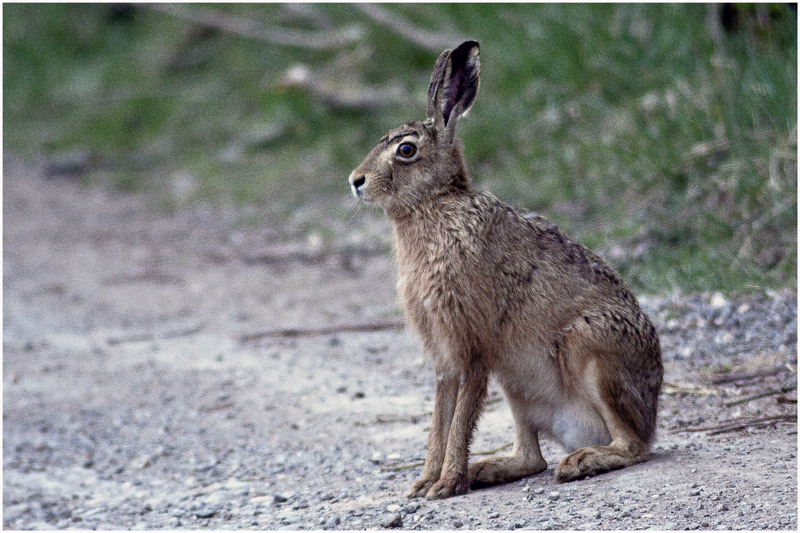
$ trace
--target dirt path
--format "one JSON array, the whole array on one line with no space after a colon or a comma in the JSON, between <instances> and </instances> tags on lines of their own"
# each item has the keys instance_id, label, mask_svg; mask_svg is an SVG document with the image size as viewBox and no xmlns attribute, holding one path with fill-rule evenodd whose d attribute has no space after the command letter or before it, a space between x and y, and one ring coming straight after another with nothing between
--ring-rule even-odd
<instances>
[{"instance_id":1,"label":"dirt path","mask_svg":"<svg viewBox=\"0 0 800 533\"><path fill-rule=\"evenodd\" d=\"M662 399L658 437L651 462L568 485L554 485L551 470L564 453L546 439L542 449L551 469L527 480L438 502L410 501L403 496L421 467L397 468L423 458L433 385L431 366L421 359L415 339L404 330L239 342L242 335L279 327L346 324L395 317L392 264L385 249L387 224L377 215L361 214L356 221L377 235L353 248L350 241L320 248L315 239L284 241L280 230L252 223L253 213L198 208L169 214L152 211L142 199L83 188L73 182L41 179L35 171L6 160L4 177L3 414L3 526L18 529L73 528L159 528L358 529L397 526L420 529L647 529L797 529L797 422L771 421L766 425L715 434L685 428L719 426L724 420L796 416L796 404L778 403L775 395L727 407L725 402L796 383L796 293L786 290L729 302L719 295L679 295L641 300L663 337L667 383ZM495 449L512 439L511 418L503 399L493 390L492 401L479 426L473 452ZM777 367L775 375L713 385L715 372L747 372Z\"/></svg>"}]
</instances>

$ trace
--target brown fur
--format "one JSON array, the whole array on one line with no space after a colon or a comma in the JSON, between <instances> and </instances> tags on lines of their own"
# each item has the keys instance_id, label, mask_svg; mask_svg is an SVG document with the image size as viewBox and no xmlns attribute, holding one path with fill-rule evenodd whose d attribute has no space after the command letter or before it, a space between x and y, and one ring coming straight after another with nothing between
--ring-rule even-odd
<instances>
[{"instance_id":1,"label":"brown fur","mask_svg":"<svg viewBox=\"0 0 800 533\"><path fill-rule=\"evenodd\" d=\"M488 193L474 191L466 174L462 145L453 136L456 121L471 105L477 92L479 64L477 43L469 41L439 56L431 81L427 120L409 123L389 132L349 177L356 195L383 208L393 222L398 274L397 287L410 325L420 335L424 352L433 359L437 381L425 468L408 496L435 499L464 493L472 486L508 482L546 469L537 439L540 432L551 434L571 452L555 469L556 481L568 481L645 461L654 434L658 395L663 375L659 341L654 328L618 275L595 254L573 241L545 219L507 205ZM490 375L496 376L508 399L516 425L515 445L510 457L490 458L468 466L469 443L481 411ZM413 157L401 157L397 146L410 142L416 149Z\"/></svg>"}]
</instances>

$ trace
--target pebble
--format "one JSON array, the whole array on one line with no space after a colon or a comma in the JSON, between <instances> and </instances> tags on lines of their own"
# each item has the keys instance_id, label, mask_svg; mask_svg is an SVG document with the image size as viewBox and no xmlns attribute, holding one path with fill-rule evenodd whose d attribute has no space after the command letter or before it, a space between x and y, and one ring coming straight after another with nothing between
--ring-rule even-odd
<instances>
[{"instance_id":1,"label":"pebble","mask_svg":"<svg viewBox=\"0 0 800 533\"><path fill-rule=\"evenodd\" d=\"M560 493L555 491L549 493L548 498L552 501L557 501L560 497Z\"/></svg>"},{"instance_id":2,"label":"pebble","mask_svg":"<svg viewBox=\"0 0 800 533\"><path fill-rule=\"evenodd\" d=\"M693 496L699 496L701 493L701 489L699 488L695 488L690 491L690 495Z\"/></svg>"},{"instance_id":3,"label":"pebble","mask_svg":"<svg viewBox=\"0 0 800 533\"><path fill-rule=\"evenodd\" d=\"M217 513L217 509L213 507L203 507L194 511L194 515L198 518L211 518Z\"/></svg>"},{"instance_id":4,"label":"pebble","mask_svg":"<svg viewBox=\"0 0 800 533\"><path fill-rule=\"evenodd\" d=\"M488 516L489 519L496 519L500 517L500 513L495 511L496 512L491 512Z\"/></svg>"},{"instance_id":5,"label":"pebble","mask_svg":"<svg viewBox=\"0 0 800 533\"><path fill-rule=\"evenodd\" d=\"M381 526L385 528L398 528L403 527L403 522L402 518L400 514L395 514L392 518L388 519L381 523Z\"/></svg>"},{"instance_id":6,"label":"pebble","mask_svg":"<svg viewBox=\"0 0 800 533\"><path fill-rule=\"evenodd\" d=\"M386 510L390 513L396 513L400 511L401 510L401 506L397 504L391 504L387 506Z\"/></svg>"},{"instance_id":7,"label":"pebble","mask_svg":"<svg viewBox=\"0 0 800 533\"><path fill-rule=\"evenodd\" d=\"M533 493L536 494L543 494L544 490L544 488L542 487L537 487L533 489Z\"/></svg>"},{"instance_id":8,"label":"pebble","mask_svg":"<svg viewBox=\"0 0 800 533\"><path fill-rule=\"evenodd\" d=\"M404 510L406 514L413 514L417 512L420 508L420 504L415 502L409 504L405 506Z\"/></svg>"},{"instance_id":9,"label":"pebble","mask_svg":"<svg viewBox=\"0 0 800 533\"><path fill-rule=\"evenodd\" d=\"M292 493L276 493L273 497L273 502L276 503L284 503L288 501L293 495Z\"/></svg>"},{"instance_id":10,"label":"pebble","mask_svg":"<svg viewBox=\"0 0 800 533\"><path fill-rule=\"evenodd\" d=\"M464 523L460 520L455 520L453 523L453 527L455 528L459 528L463 527Z\"/></svg>"}]
</instances>

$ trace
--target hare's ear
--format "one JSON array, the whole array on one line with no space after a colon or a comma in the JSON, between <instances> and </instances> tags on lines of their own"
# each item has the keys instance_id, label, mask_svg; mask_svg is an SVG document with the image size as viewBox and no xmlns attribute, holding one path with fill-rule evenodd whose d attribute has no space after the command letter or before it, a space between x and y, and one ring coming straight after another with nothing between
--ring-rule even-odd
<instances>
[{"instance_id":1,"label":"hare's ear","mask_svg":"<svg viewBox=\"0 0 800 533\"><path fill-rule=\"evenodd\" d=\"M475 41L466 41L451 51L447 50L440 55L434 67L428 92L428 118L433 119L436 129L443 133L447 142L452 142L458 120L472 105L478 90L480 69L479 44Z\"/></svg>"}]
</instances>

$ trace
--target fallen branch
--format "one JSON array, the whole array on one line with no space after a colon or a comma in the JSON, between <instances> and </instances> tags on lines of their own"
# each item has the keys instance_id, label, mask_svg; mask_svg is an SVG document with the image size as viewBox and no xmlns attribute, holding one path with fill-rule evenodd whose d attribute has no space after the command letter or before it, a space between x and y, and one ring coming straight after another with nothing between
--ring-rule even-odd
<instances>
[{"instance_id":1,"label":"fallen branch","mask_svg":"<svg viewBox=\"0 0 800 533\"><path fill-rule=\"evenodd\" d=\"M206 7L200 8L174 4L140 4L141 7L158 11L189 22L265 42L273 45L286 46L319 50L330 50L354 44L361 38L361 31L354 26L338 32L313 33L266 26L248 19L229 14L223 11Z\"/></svg>"},{"instance_id":2,"label":"fallen branch","mask_svg":"<svg viewBox=\"0 0 800 533\"><path fill-rule=\"evenodd\" d=\"M170 339L180 337L192 335L202 330L204 326L202 323L197 325L177 330L166 331L161 333L143 332L106 338L109 345L117 345L125 343Z\"/></svg>"},{"instance_id":3,"label":"fallen branch","mask_svg":"<svg viewBox=\"0 0 800 533\"><path fill-rule=\"evenodd\" d=\"M475 452L470 455L481 455L479 456L493 455L498 452L502 451L513 446L513 442L511 442L494 449L480 452Z\"/></svg>"},{"instance_id":4,"label":"fallen branch","mask_svg":"<svg viewBox=\"0 0 800 533\"><path fill-rule=\"evenodd\" d=\"M775 417L770 417L767 419L755 420L740 424L721 428L713 431L709 432L709 436L735 431L752 427L760 427L768 425L772 425L779 422L797 422L796 415L782 415Z\"/></svg>"},{"instance_id":5,"label":"fallen branch","mask_svg":"<svg viewBox=\"0 0 800 533\"><path fill-rule=\"evenodd\" d=\"M776 403L781 404L797 404L797 400L795 397L794 399L788 398L784 395L782 394L776 398Z\"/></svg>"},{"instance_id":6,"label":"fallen branch","mask_svg":"<svg viewBox=\"0 0 800 533\"><path fill-rule=\"evenodd\" d=\"M712 384L716 385L764 377L768 377L776 375L784 370L790 370L786 365L781 365L771 369L747 373L734 373L721 375L712 380Z\"/></svg>"},{"instance_id":7,"label":"fallen branch","mask_svg":"<svg viewBox=\"0 0 800 533\"><path fill-rule=\"evenodd\" d=\"M409 469L421 466L424 466L425 462L423 461L418 461L416 462L398 465L381 466L381 471L397 471Z\"/></svg>"},{"instance_id":8,"label":"fallen branch","mask_svg":"<svg viewBox=\"0 0 800 533\"><path fill-rule=\"evenodd\" d=\"M692 383L674 383L664 382L661 392L668 395L681 394L712 395L717 394L717 391Z\"/></svg>"},{"instance_id":9,"label":"fallen branch","mask_svg":"<svg viewBox=\"0 0 800 533\"><path fill-rule=\"evenodd\" d=\"M321 78L313 74L309 67L299 63L286 71L280 81L280 87L285 88L293 88L306 90L319 100L334 108L341 109L351 109L374 110L391 105L404 104L409 103L406 94L398 85L380 89L358 85L351 82L345 85Z\"/></svg>"},{"instance_id":10,"label":"fallen branch","mask_svg":"<svg viewBox=\"0 0 800 533\"><path fill-rule=\"evenodd\" d=\"M388 319L388 320L346 325L340 325L318 328L291 328L279 329L243 335L239 339L239 343L246 343L261 340L267 338L290 338L316 336L327 335L338 333L355 332L371 332L395 329L403 329L404 323L403 318Z\"/></svg>"},{"instance_id":11,"label":"fallen branch","mask_svg":"<svg viewBox=\"0 0 800 533\"><path fill-rule=\"evenodd\" d=\"M432 415L432 412L425 412L419 414L409 415L404 417L394 418L388 418L376 417L376 424L387 424L401 422L412 422L416 423L417 419Z\"/></svg>"},{"instance_id":12,"label":"fallen branch","mask_svg":"<svg viewBox=\"0 0 800 533\"><path fill-rule=\"evenodd\" d=\"M391 249L387 246L364 246L348 245L348 246L314 249L308 248L275 250L249 255L243 252L237 252L240 260L246 264L284 264L293 263L316 264L335 256L340 257L344 263L351 262L354 256L369 257L389 254Z\"/></svg>"},{"instance_id":13,"label":"fallen branch","mask_svg":"<svg viewBox=\"0 0 800 533\"><path fill-rule=\"evenodd\" d=\"M730 420L713 426L707 426L683 428L673 428L672 433L691 432L710 432L709 435L713 435L730 431L734 431L740 429L748 427L758 427L763 425L767 425L783 421L796 422L796 415L791 415L787 414L761 418L739 419Z\"/></svg>"},{"instance_id":14,"label":"fallen branch","mask_svg":"<svg viewBox=\"0 0 800 533\"><path fill-rule=\"evenodd\" d=\"M725 403L725 407L730 407L738 405L762 398L766 397L785 393L796 389L796 384L790 384L792 385L787 385L776 390L768 391L757 394Z\"/></svg>"},{"instance_id":15,"label":"fallen branch","mask_svg":"<svg viewBox=\"0 0 800 533\"><path fill-rule=\"evenodd\" d=\"M409 469L421 466L424 466L424 459L410 463L397 465L389 465L380 467L382 471L396 471ZM502 451L513 446L513 441L512 443L508 443L494 449L485 451L471 453L471 455L482 456L493 455L498 452Z\"/></svg>"},{"instance_id":16,"label":"fallen branch","mask_svg":"<svg viewBox=\"0 0 800 533\"><path fill-rule=\"evenodd\" d=\"M377 5L366 3L351 4L358 9L375 23L403 37L412 43L436 54L464 40L458 36L448 35L438 32L429 32L420 28Z\"/></svg>"},{"instance_id":17,"label":"fallen branch","mask_svg":"<svg viewBox=\"0 0 800 533\"><path fill-rule=\"evenodd\" d=\"M401 422L415 422L417 419L432 415L432 412L428 411L423 413L415 414L397 418L388 418L376 417L376 424L385 424ZM503 401L503 397L497 397L486 401L484 406L488 406L499 403ZM358 424L357 425L365 426L368 424Z\"/></svg>"}]
</instances>

